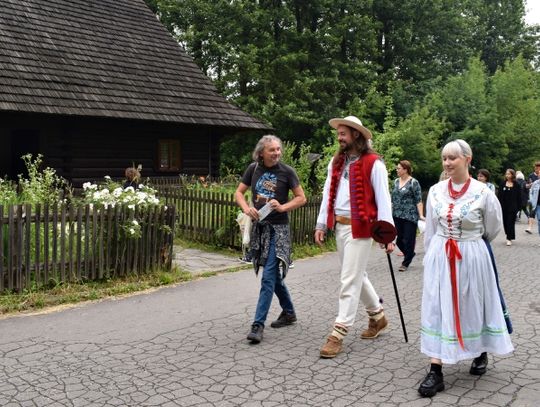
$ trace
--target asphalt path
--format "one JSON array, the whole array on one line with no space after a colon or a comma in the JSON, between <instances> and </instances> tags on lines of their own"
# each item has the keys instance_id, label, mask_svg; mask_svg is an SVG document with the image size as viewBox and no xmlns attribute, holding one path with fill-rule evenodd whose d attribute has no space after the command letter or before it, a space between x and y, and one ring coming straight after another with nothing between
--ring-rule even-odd
<instances>
[{"instance_id":1,"label":"asphalt path","mask_svg":"<svg viewBox=\"0 0 540 407\"><path fill-rule=\"evenodd\" d=\"M419 352L419 330L423 247L419 239L416 258L407 272L397 273L401 257L391 254L410 342L404 341L386 256L380 248L373 247L369 268L370 277L382 299L391 326L376 340L361 340L358 336L367 323L366 315L359 309L357 321L344 342L344 351L333 359L320 359L319 352L336 316L339 272L336 253L297 261L286 279L298 314L296 325L279 329L265 328L263 343L254 346L245 339L253 317L260 283L251 270L236 271L123 298L95 302L40 314L8 317L0 319L0 406L360 406L540 406L540 341L537 331L540 327L540 236L525 234L525 223L517 223L518 240L508 248L501 234L493 244L503 288L514 325L512 339L516 349L512 355L501 357L489 355L488 373L480 377L469 375L469 361L444 367L446 390L432 399L420 398L416 389L428 370L428 359ZM273 320L281 312L275 300L268 319Z\"/></svg>"}]
</instances>

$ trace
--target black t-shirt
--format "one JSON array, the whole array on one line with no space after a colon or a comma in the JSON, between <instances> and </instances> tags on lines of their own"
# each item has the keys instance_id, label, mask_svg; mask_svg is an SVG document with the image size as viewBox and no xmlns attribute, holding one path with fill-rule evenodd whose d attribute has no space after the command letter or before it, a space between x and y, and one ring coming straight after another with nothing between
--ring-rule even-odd
<instances>
[{"instance_id":1,"label":"black t-shirt","mask_svg":"<svg viewBox=\"0 0 540 407\"><path fill-rule=\"evenodd\" d=\"M290 190L296 187L300 184L297 174L293 168L279 161L278 164L270 168L265 167L263 164L253 163L249 165L244 174L241 182L251 187L253 205L257 209L261 209L270 199L275 199L281 204L288 202L288 195ZM287 212L281 213L273 210L264 220L274 224L284 224L288 223L288 216Z\"/></svg>"}]
</instances>

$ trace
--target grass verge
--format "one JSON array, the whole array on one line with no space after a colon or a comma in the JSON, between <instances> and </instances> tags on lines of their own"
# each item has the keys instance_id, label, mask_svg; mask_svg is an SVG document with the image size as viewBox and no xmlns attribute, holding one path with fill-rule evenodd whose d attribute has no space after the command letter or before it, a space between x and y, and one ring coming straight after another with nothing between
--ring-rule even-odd
<instances>
[{"instance_id":1,"label":"grass verge","mask_svg":"<svg viewBox=\"0 0 540 407\"><path fill-rule=\"evenodd\" d=\"M7 293L0 295L0 316L19 312L36 311L55 306L70 304L125 295L153 288L189 281L193 279L193 274L177 269L169 271L156 271L148 274L132 275L127 277L77 283L51 284L47 287L27 290L19 294L15 293Z\"/></svg>"}]
</instances>

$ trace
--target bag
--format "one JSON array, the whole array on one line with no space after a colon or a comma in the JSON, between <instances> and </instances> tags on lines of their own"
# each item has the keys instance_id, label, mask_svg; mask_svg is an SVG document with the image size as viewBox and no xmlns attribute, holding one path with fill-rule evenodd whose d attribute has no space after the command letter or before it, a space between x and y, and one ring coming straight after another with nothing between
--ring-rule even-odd
<instances>
[{"instance_id":1,"label":"bag","mask_svg":"<svg viewBox=\"0 0 540 407\"><path fill-rule=\"evenodd\" d=\"M250 216L243 213L244 212L239 212L239 213L236 220L240 227L241 234L242 238L242 245L245 246L249 245L250 241L250 237L252 224L252 220Z\"/></svg>"},{"instance_id":2,"label":"bag","mask_svg":"<svg viewBox=\"0 0 540 407\"><path fill-rule=\"evenodd\" d=\"M418 220L417 224L418 226L419 233L422 234L425 230L426 224L424 220Z\"/></svg>"}]
</instances>

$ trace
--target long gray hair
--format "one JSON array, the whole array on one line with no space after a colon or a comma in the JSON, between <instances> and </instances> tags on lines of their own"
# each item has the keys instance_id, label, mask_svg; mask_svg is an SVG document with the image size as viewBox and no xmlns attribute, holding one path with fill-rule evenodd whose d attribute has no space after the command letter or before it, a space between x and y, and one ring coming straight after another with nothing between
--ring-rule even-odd
<instances>
[{"instance_id":1,"label":"long gray hair","mask_svg":"<svg viewBox=\"0 0 540 407\"><path fill-rule=\"evenodd\" d=\"M257 143L253 151L252 155L252 159L256 162L257 162L261 163L262 157L261 159L261 154L267 144L271 142L276 141L279 143L280 147L282 147L282 143L281 139L274 135L265 135L261 137L261 138Z\"/></svg>"}]
</instances>

